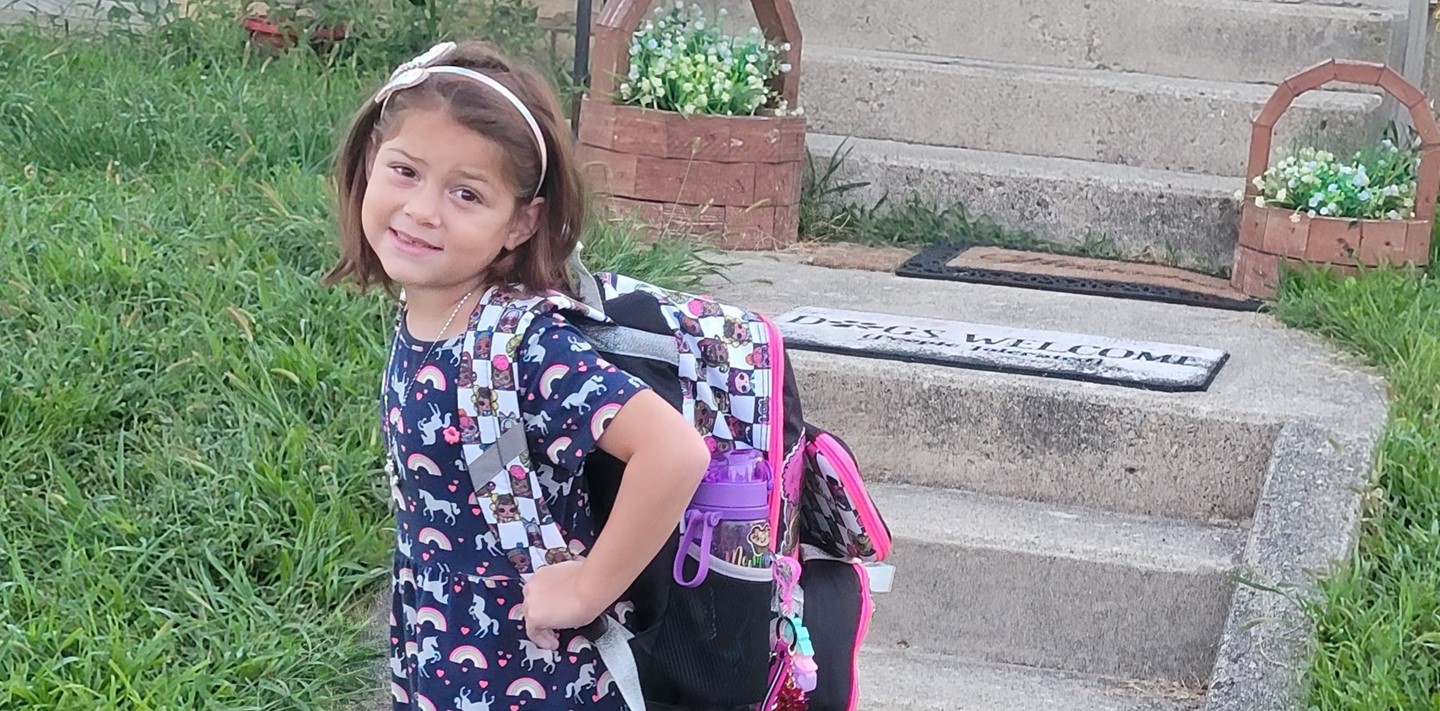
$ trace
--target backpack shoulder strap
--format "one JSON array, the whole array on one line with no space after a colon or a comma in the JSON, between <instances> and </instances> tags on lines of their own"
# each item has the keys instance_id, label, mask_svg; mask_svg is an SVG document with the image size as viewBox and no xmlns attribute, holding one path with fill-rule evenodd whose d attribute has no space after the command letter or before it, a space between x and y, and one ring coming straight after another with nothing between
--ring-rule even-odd
<instances>
[{"instance_id":1,"label":"backpack shoulder strap","mask_svg":"<svg viewBox=\"0 0 1440 711\"><path fill-rule=\"evenodd\" d=\"M528 330L536 317L560 309L590 318L604 319L604 315L562 295L523 296L493 289L474 313L465 334L456 394L462 446L475 494L471 504L480 508L507 557L525 579L542 565L572 558L565 535L549 513L521 419L518 363Z\"/></svg>"}]
</instances>

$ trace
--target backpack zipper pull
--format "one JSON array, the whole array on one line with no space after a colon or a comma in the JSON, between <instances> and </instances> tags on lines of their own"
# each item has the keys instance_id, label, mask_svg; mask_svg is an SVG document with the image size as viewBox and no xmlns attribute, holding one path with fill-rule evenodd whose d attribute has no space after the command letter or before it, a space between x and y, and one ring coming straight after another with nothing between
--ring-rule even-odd
<instances>
[{"instance_id":1,"label":"backpack zipper pull","mask_svg":"<svg viewBox=\"0 0 1440 711\"><path fill-rule=\"evenodd\" d=\"M798 688L807 693L814 690L817 684L817 666L813 659L814 651L808 630L798 616L791 616L790 621L795 633L795 640L792 650L792 666L795 682Z\"/></svg>"}]
</instances>

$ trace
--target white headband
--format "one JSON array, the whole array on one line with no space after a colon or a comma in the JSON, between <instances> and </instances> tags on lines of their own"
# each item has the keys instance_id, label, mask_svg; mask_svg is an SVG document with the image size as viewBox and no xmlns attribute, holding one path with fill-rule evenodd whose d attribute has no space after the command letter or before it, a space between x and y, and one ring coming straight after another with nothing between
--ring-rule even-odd
<instances>
[{"instance_id":1,"label":"white headband","mask_svg":"<svg viewBox=\"0 0 1440 711\"><path fill-rule=\"evenodd\" d=\"M533 114L513 92L492 77L467 68L447 65L433 66L451 53L456 47L455 42L444 42L436 45L423 54L399 66L373 98L374 102L384 105L392 95L401 90L417 86L433 74L448 74L467 78L493 89L504 97L517 109L531 129L540 159L540 176L533 194L538 195L543 185L547 169L547 152L543 134Z\"/></svg>"}]
</instances>

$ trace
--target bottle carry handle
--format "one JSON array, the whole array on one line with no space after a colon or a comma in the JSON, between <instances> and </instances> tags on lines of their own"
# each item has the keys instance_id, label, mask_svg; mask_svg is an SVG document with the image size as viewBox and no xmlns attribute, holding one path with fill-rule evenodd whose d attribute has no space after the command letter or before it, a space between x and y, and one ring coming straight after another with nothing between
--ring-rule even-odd
<instances>
[{"instance_id":1,"label":"bottle carry handle","mask_svg":"<svg viewBox=\"0 0 1440 711\"><path fill-rule=\"evenodd\" d=\"M685 515L685 523L686 527L677 552L672 571L675 581L680 585L687 588L697 587L707 577L709 566L709 552L713 531L721 518L719 512L707 512L695 509L688 509ZM683 565L689 550L695 539L697 526L704 529L699 533L701 554L697 558L698 567L694 578L688 581L684 579Z\"/></svg>"}]
</instances>

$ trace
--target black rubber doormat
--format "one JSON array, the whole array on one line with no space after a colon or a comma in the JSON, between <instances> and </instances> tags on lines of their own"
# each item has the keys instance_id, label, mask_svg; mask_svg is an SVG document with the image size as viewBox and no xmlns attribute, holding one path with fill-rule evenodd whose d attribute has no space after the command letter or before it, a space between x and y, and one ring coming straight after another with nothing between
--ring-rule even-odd
<instances>
[{"instance_id":1,"label":"black rubber doormat","mask_svg":"<svg viewBox=\"0 0 1440 711\"><path fill-rule=\"evenodd\" d=\"M860 357L1090 382L1168 392L1206 391L1230 356L1223 350L1185 345L1102 337L1090 334L1038 330L925 318L914 316L853 311L818 307L798 307L774 319L788 348ZM864 368L857 368L857 377L864 377Z\"/></svg>"},{"instance_id":2,"label":"black rubber doormat","mask_svg":"<svg viewBox=\"0 0 1440 711\"><path fill-rule=\"evenodd\" d=\"M1234 290L1222 279L1169 267L975 245L964 242L933 244L903 263L894 273L903 277L943 280L1150 301L1237 311L1257 311L1263 303Z\"/></svg>"}]
</instances>

